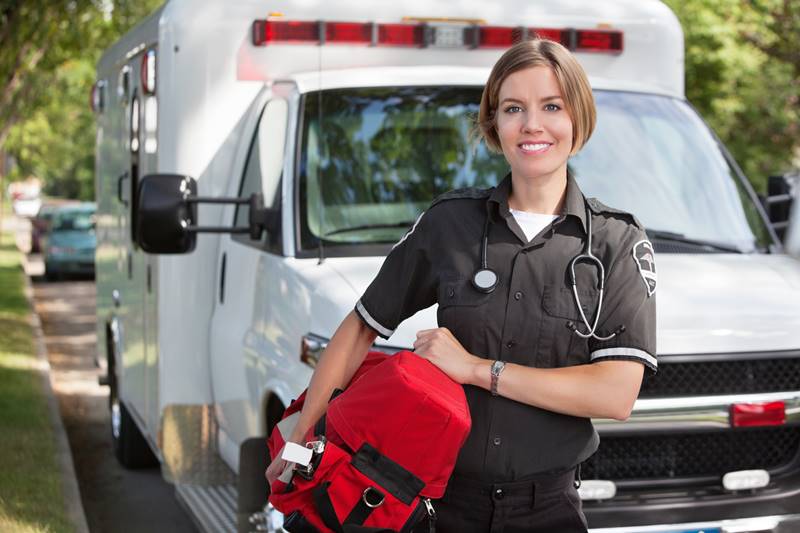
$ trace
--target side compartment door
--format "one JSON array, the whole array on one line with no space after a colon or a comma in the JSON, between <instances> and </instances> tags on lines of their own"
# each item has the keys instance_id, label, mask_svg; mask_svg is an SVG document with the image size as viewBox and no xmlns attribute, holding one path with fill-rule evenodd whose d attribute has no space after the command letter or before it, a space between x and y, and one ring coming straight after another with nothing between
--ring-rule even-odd
<instances>
[{"instance_id":1,"label":"side compartment door","mask_svg":"<svg viewBox=\"0 0 800 533\"><path fill-rule=\"evenodd\" d=\"M211 372L216 414L220 425L219 446L223 457L233 469L237 467L239 446L244 439L257 435L260 430L260 373L258 353L265 351L264 345L267 334L260 325L261 309L271 303L261 301L261 295L256 293L257 277L272 275L282 258L281 231L265 232L259 241L251 240L248 234L237 234L221 238L218 269L216 304L212 320L211 343ZM266 103L252 138L238 189L238 197L249 197L252 193L263 192L265 206L280 209L282 173L288 114L288 104L285 99L274 97ZM240 205L230 211L235 226L244 227L248 225L249 205ZM281 283L277 278L269 283Z\"/></svg>"},{"instance_id":2,"label":"side compartment door","mask_svg":"<svg viewBox=\"0 0 800 533\"><path fill-rule=\"evenodd\" d=\"M146 288L146 255L135 243L136 188L142 175L142 164L147 160L144 156L143 135L144 96L139 77L135 74L141 70L142 54L132 57L123 69L126 78L127 108L125 113L127 124L127 156L128 164L118 179L118 194L123 208L119 236L121 243L118 279L121 354L120 383L120 396L144 430L147 417L146 357L144 327L144 296Z\"/></svg>"}]
</instances>

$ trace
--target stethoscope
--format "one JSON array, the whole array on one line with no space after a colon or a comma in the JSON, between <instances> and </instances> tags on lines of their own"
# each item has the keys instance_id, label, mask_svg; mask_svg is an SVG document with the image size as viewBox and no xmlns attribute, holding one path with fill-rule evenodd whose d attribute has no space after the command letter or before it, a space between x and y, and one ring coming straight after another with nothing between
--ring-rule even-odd
<instances>
[{"instance_id":1,"label":"stethoscope","mask_svg":"<svg viewBox=\"0 0 800 533\"><path fill-rule=\"evenodd\" d=\"M581 319L588 329L586 333L579 331L578 326L570 321L566 326L581 338L587 339L592 337L600 341L608 341L625 330L624 326L620 326L608 336L600 336L596 332L603 301L605 277L605 271L602 262L591 252L592 236L592 227L591 214L587 206L586 211L586 222L587 236L584 243L584 249L569 262L568 273L576 306L580 314ZM595 267L598 275L598 287L599 291L598 302L593 324L590 325L582 306L578 292L575 271L575 266L581 262ZM493 292L498 282L498 275L488 267L487 255L489 227L490 222L488 212L484 226L481 250L481 266L474 274L472 278L472 284L479 291L487 294Z\"/></svg>"}]
</instances>

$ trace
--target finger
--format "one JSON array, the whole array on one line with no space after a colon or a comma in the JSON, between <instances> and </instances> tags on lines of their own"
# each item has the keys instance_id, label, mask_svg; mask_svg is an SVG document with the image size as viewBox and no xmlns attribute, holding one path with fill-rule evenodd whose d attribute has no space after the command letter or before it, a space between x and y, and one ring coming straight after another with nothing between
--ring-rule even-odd
<instances>
[{"instance_id":1,"label":"finger","mask_svg":"<svg viewBox=\"0 0 800 533\"><path fill-rule=\"evenodd\" d=\"M417 337L418 338L427 336L434 332L435 332L440 328L436 328L432 329L429 329L419 330L416 335Z\"/></svg>"}]
</instances>

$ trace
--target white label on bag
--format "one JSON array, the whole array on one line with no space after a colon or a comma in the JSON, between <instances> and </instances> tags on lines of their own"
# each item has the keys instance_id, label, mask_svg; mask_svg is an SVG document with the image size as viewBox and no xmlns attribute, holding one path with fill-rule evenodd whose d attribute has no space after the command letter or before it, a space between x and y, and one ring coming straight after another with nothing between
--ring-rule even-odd
<instances>
[{"instance_id":1,"label":"white label on bag","mask_svg":"<svg viewBox=\"0 0 800 533\"><path fill-rule=\"evenodd\" d=\"M313 450L292 442L286 442L281 458L284 460L298 464L305 467L310 463L313 454Z\"/></svg>"}]
</instances>

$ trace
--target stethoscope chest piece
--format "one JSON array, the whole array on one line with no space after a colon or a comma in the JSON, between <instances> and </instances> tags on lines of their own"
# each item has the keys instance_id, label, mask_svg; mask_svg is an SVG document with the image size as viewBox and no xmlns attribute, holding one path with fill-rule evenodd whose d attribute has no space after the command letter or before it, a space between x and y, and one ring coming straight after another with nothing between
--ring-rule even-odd
<instances>
[{"instance_id":1,"label":"stethoscope chest piece","mask_svg":"<svg viewBox=\"0 0 800 533\"><path fill-rule=\"evenodd\" d=\"M496 273L490 269L486 268L478 269L473 276L472 281L473 286L478 290L485 293L489 293L493 291L497 284L498 278Z\"/></svg>"}]
</instances>

